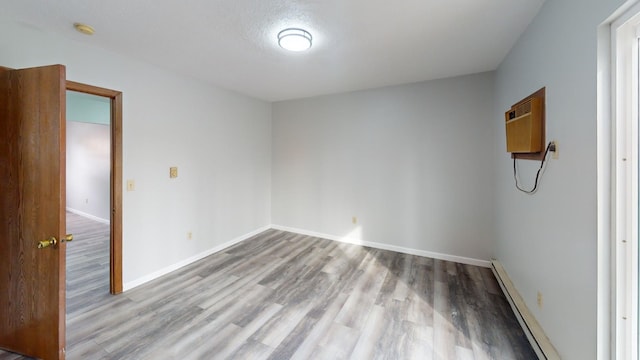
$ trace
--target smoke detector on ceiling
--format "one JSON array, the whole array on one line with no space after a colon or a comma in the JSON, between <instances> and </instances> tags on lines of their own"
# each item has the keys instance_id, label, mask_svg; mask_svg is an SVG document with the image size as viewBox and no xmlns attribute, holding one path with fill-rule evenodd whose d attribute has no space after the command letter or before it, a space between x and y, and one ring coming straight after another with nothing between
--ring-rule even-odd
<instances>
[{"instance_id":1,"label":"smoke detector on ceiling","mask_svg":"<svg viewBox=\"0 0 640 360\"><path fill-rule=\"evenodd\" d=\"M79 32L86 35L93 35L95 32L94 28L89 25L81 23L74 23L74 28Z\"/></svg>"}]
</instances>

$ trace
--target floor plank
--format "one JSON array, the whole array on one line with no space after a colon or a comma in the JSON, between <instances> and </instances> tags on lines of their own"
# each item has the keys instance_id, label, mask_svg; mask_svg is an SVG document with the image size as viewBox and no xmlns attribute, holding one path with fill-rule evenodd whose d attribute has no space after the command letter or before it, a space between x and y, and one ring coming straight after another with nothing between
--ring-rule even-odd
<instances>
[{"instance_id":1,"label":"floor plank","mask_svg":"<svg viewBox=\"0 0 640 360\"><path fill-rule=\"evenodd\" d=\"M270 230L158 279L117 296L108 295L108 226L68 213L68 227L77 237L69 246L67 265L67 359L449 359L537 359L489 269L342 243L275 230ZM0 351L0 360L26 359L17 355Z\"/></svg>"}]
</instances>

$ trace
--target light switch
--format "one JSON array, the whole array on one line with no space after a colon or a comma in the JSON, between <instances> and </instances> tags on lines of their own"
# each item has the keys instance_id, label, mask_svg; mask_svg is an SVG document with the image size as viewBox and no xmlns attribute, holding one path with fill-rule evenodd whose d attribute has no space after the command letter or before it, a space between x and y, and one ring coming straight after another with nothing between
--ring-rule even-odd
<instances>
[{"instance_id":1,"label":"light switch","mask_svg":"<svg viewBox=\"0 0 640 360\"><path fill-rule=\"evenodd\" d=\"M178 176L178 168L176 167L170 167L170 178L177 178Z\"/></svg>"},{"instance_id":2,"label":"light switch","mask_svg":"<svg viewBox=\"0 0 640 360\"><path fill-rule=\"evenodd\" d=\"M135 189L135 183L133 179L128 179L126 185L127 191L134 191Z\"/></svg>"}]
</instances>

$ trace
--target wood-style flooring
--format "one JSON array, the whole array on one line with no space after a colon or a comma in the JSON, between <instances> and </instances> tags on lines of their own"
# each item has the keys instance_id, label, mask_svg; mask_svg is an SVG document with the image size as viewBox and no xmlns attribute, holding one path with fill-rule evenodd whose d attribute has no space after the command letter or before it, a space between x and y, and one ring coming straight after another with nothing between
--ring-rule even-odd
<instances>
[{"instance_id":1,"label":"wood-style flooring","mask_svg":"<svg viewBox=\"0 0 640 360\"><path fill-rule=\"evenodd\" d=\"M537 359L489 269L347 244L275 230L269 230L163 277L116 296L108 295L108 226L68 213L69 229L77 238L68 245L67 306L67 359ZM24 357L0 352L0 360L20 359Z\"/></svg>"}]
</instances>

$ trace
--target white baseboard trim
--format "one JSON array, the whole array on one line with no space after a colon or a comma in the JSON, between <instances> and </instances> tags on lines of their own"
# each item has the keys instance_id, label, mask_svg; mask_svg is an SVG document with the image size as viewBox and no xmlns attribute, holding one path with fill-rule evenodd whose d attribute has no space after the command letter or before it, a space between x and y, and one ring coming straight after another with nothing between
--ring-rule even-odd
<instances>
[{"instance_id":1,"label":"white baseboard trim","mask_svg":"<svg viewBox=\"0 0 640 360\"><path fill-rule=\"evenodd\" d=\"M379 243L365 241L358 239L336 236L300 229L277 225L265 226L208 250L166 267L149 274L123 284L123 291L127 291L181 268L249 238L269 229L273 229L285 231L311 236L318 237L340 242L365 246L384 250L388 250L397 252L455 262L489 268L492 264L488 261L432 252Z\"/></svg>"},{"instance_id":2,"label":"white baseboard trim","mask_svg":"<svg viewBox=\"0 0 640 360\"><path fill-rule=\"evenodd\" d=\"M310 236L317 237L340 242L365 246L384 250L388 250L408 254L455 262L465 264L489 268L491 267L490 261L439 253L403 247L381 243L371 242L353 238L336 236L335 235L325 234L307 230L272 224L271 228L278 230L286 231Z\"/></svg>"},{"instance_id":3,"label":"white baseboard trim","mask_svg":"<svg viewBox=\"0 0 640 360\"><path fill-rule=\"evenodd\" d=\"M503 266L499 261L495 259L491 261L491 268L516 317L539 359L556 360L560 359L559 354L550 341L544 332L542 328L528 308L526 304L512 282Z\"/></svg>"},{"instance_id":4,"label":"white baseboard trim","mask_svg":"<svg viewBox=\"0 0 640 360\"><path fill-rule=\"evenodd\" d=\"M67 207L66 210L67 211L83 217L88 218L95 221L106 224L110 224L110 220L101 218L72 208Z\"/></svg>"},{"instance_id":5,"label":"white baseboard trim","mask_svg":"<svg viewBox=\"0 0 640 360\"><path fill-rule=\"evenodd\" d=\"M179 262L166 267L152 273L131 281L127 282L123 284L123 291L129 290L148 282L188 265L227 248L249 238L269 229L271 226L265 226L238 237L227 242L193 256Z\"/></svg>"}]
</instances>

